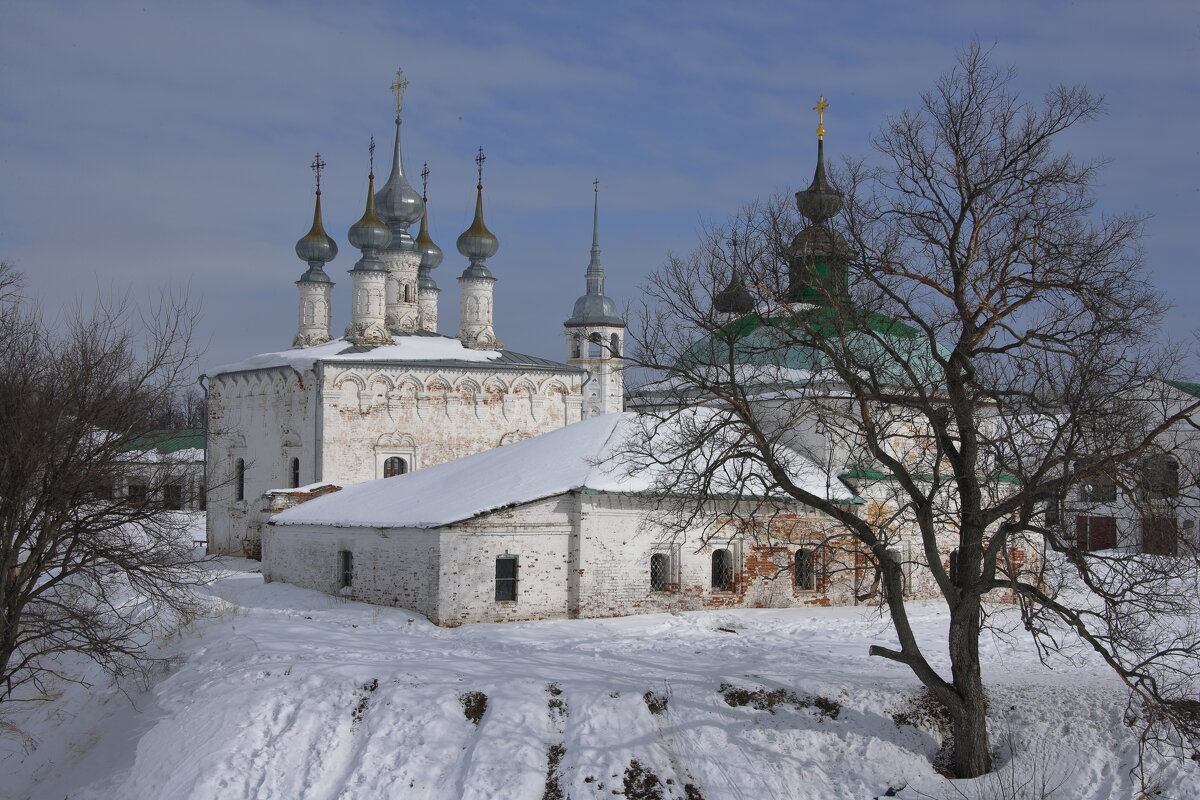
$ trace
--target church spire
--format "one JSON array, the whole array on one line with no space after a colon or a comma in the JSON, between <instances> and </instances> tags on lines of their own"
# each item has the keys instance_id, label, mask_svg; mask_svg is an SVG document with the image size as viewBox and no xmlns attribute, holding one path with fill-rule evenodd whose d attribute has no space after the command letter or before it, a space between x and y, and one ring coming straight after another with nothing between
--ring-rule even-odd
<instances>
[{"instance_id":1,"label":"church spire","mask_svg":"<svg viewBox=\"0 0 1200 800\"><path fill-rule=\"evenodd\" d=\"M299 327L293 342L293 347L305 347L329 341L330 315L329 299L333 283L324 270L324 265L335 258L338 252L336 243L326 232L323 226L321 207L320 174L325 165L318 152L310 166L316 177L316 184L313 222L309 232L296 243L295 250L297 256L308 264L308 268L296 283L299 291Z\"/></svg>"},{"instance_id":2,"label":"church spire","mask_svg":"<svg viewBox=\"0 0 1200 800\"><path fill-rule=\"evenodd\" d=\"M420 219L423 212L423 201L410 184L404 173L401 145L401 135L403 96L408 84L402 69L398 69L394 80L390 87L395 99L395 134L391 170L387 180L376 196L376 203L379 213L391 231L392 238L386 249L393 250L413 250L414 242L408 231L409 226Z\"/></svg>"},{"instance_id":3,"label":"church spire","mask_svg":"<svg viewBox=\"0 0 1200 800\"><path fill-rule=\"evenodd\" d=\"M482 170L486 157L481 146L475 159L478 170L477 194L474 219L470 227L457 238L456 247L461 254L469 259L469 264L458 279L460 286L460 327L458 337L464 346L475 349L503 349L493 327L493 289L496 279L484 262L496 253L499 245L497 239L485 225L483 215L482 182Z\"/></svg>"},{"instance_id":4,"label":"church spire","mask_svg":"<svg viewBox=\"0 0 1200 800\"><path fill-rule=\"evenodd\" d=\"M600 249L598 239L598 178L593 183L594 192L593 233L589 264L585 272L586 293L577 299L572 315L566 324L571 325L599 324L604 325L625 325L618 313L615 302L605 295L605 274L600 261Z\"/></svg>"}]
</instances>

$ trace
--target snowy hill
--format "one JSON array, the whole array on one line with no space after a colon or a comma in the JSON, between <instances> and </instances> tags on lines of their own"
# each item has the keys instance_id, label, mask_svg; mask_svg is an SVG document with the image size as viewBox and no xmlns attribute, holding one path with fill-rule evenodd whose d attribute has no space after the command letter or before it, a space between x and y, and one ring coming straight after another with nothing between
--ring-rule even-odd
<instances>
[{"instance_id":1,"label":"snowy hill","mask_svg":"<svg viewBox=\"0 0 1200 800\"><path fill-rule=\"evenodd\" d=\"M896 797L1000 797L995 776L950 786L930 764L939 747L935 730L920 714L916 680L902 667L865 655L869 644L893 639L873 610L849 608L723 611L623 618L438 628L405 610L367 606L280 584L264 585L253 561L229 561L227 575L210 587L223 611L170 644L180 661L150 687L66 686L50 704L5 709L5 727L0 752L0 798L294 800L300 798L707 798L873 798L893 789ZM1132 798L1139 794L1132 768L1137 738L1122 725L1123 693L1101 666L1079 653L1080 665L1048 670L1019 639L985 644L985 678L991 683L992 732L1005 772L1045 779L1060 798ZM1173 760L1153 765L1160 798L1200 797L1200 769ZM914 614L919 635L930 640L942 635L946 617L931 603Z\"/></svg>"}]
</instances>

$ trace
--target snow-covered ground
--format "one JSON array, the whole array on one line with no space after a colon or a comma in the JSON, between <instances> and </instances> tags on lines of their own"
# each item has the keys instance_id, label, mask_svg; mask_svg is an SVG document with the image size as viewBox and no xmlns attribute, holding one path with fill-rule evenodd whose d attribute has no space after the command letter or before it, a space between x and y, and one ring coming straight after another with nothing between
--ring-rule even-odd
<instances>
[{"instance_id":1,"label":"snow-covered ground","mask_svg":"<svg viewBox=\"0 0 1200 800\"><path fill-rule=\"evenodd\" d=\"M905 786L895 797L1002 797L994 777L951 785L930 766L939 745L930 731L894 722L893 715L910 711L919 686L906 669L866 654L869 644L893 639L873 610L855 608L715 611L601 620L535 622L442 629L405 610L368 606L281 584L264 584L254 562L230 560L211 588L221 611L167 645L179 660L149 686L63 685L51 703L4 708L0 733L0 798L293 800L299 798L755 798L872 798ZM1103 668L1081 652L1075 664L1044 668L1020 636L984 643L993 735L1003 769L1047 780L1058 798L1137 798L1136 737L1122 722L1125 695ZM1155 761L1150 771L1163 798L1200 798L1200 769L1184 761ZM770 709L727 703L721 684L751 690L787 689ZM916 606L916 628L935 654L946 620L936 604ZM466 717L462 696L473 691L486 695L486 710L476 725Z\"/></svg>"}]
</instances>

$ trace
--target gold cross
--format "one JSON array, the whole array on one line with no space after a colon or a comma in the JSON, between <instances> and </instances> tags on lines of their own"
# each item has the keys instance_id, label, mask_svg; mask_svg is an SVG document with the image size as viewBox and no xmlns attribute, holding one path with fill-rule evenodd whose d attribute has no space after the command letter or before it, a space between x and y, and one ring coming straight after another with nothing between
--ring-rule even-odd
<instances>
[{"instance_id":1,"label":"gold cross","mask_svg":"<svg viewBox=\"0 0 1200 800\"><path fill-rule=\"evenodd\" d=\"M829 106L822 94L819 98L818 104L811 109L818 112L819 125L816 131L819 139L822 139L826 132L823 122L823 115L825 111Z\"/></svg>"},{"instance_id":2,"label":"gold cross","mask_svg":"<svg viewBox=\"0 0 1200 800\"><path fill-rule=\"evenodd\" d=\"M405 77L402 69L398 67L394 81L389 87L395 96L396 108L397 115L401 114L403 94L409 83Z\"/></svg>"}]
</instances>

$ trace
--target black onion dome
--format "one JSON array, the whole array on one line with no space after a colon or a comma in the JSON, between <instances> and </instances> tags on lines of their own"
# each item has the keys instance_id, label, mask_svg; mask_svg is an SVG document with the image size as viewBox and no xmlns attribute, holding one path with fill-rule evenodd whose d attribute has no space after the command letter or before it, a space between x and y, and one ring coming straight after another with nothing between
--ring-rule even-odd
<instances>
[{"instance_id":1,"label":"black onion dome","mask_svg":"<svg viewBox=\"0 0 1200 800\"><path fill-rule=\"evenodd\" d=\"M842 235L829 227L821 225L813 225L806 228L794 237L787 255L792 259L813 257L824 258L847 259L850 254L850 248Z\"/></svg>"},{"instance_id":2,"label":"black onion dome","mask_svg":"<svg viewBox=\"0 0 1200 800\"><path fill-rule=\"evenodd\" d=\"M800 213L816 224L829 220L841 211L843 203L842 193L833 188L826 178L823 157L823 141L818 140L818 158L813 180L808 188L796 193L796 204Z\"/></svg>"},{"instance_id":3,"label":"black onion dome","mask_svg":"<svg viewBox=\"0 0 1200 800\"><path fill-rule=\"evenodd\" d=\"M744 315L754 310L754 299L735 270L728 286L713 297L713 308L717 313Z\"/></svg>"}]
</instances>

